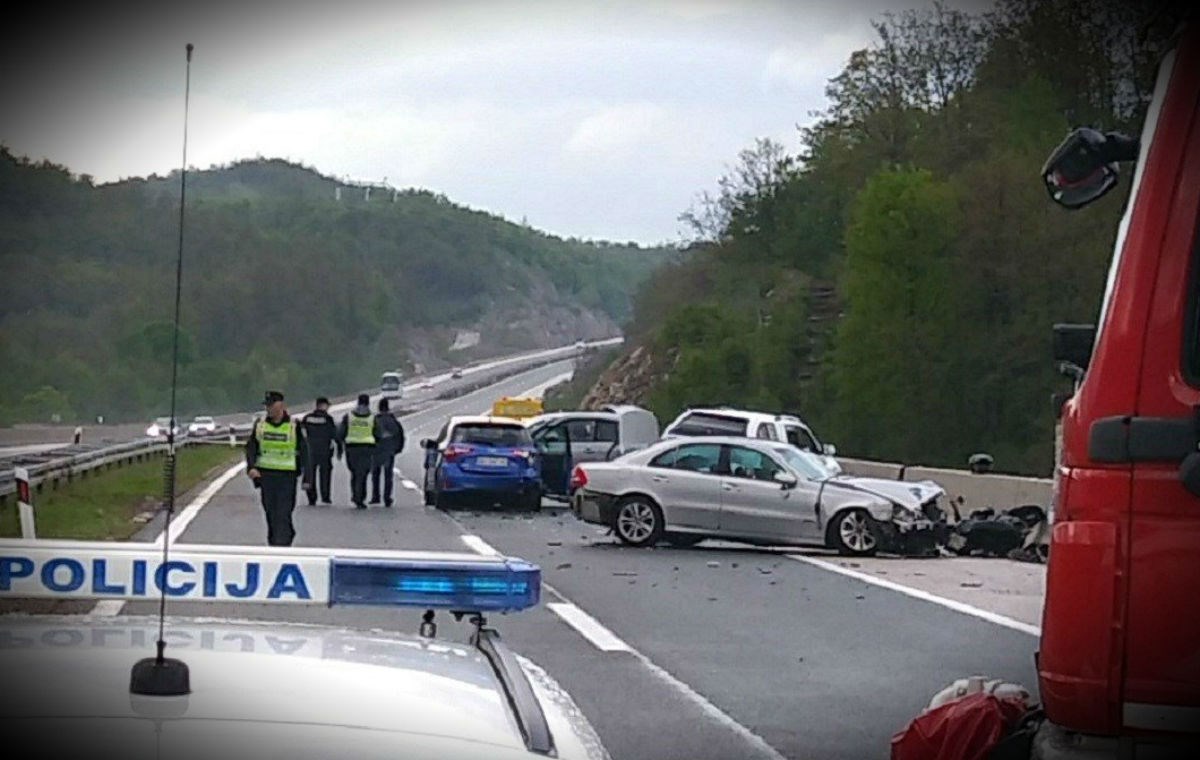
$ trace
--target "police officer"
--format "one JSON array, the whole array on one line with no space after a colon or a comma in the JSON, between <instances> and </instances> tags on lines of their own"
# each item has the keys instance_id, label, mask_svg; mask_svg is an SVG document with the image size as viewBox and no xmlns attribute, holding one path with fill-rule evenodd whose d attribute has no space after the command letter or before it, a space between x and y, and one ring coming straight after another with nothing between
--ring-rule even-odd
<instances>
[{"instance_id":1,"label":"police officer","mask_svg":"<svg viewBox=\"0 0 1200 760\"><path fill-rule=\"evenodd\" d=\"M389 401L384 397L378 403L378 413L375 426L376 440L371 472L371 504L380 504L380 480L382 475L383 483L383 499L386 507L393 507L394 463L396 455L403 450L405 440L403 427L397 418L390 412Z\"/></svg>"},{"instance_id":2,"label":"police officer","mask_svg":"<svg viewBox=\"0 0 1200 760\"><path fill-rule=\"evenodd\" d=\"M263 404L266 408L266 418L256 420L246 445L247 474L259 490L266 519L268 544L272 546L291 546L295 536L292 517L296 499L297 476L302 474L306 490L310 485L312 476L304 470L308 462L307 445L300 426L289 415L285 407L283 393L276 391L266 391Z\"/></svg>"},{"instance_id":3,"label":"police officer","mask_svg":"<svg viewBox=\"0 0 1200 760\"><path fill-rule=\"evenodd\" d=\"M346 462L351 474L352 501L357 509L366 509L366 492L367 478L371 468L376 439L376 420L369 407L369 395L360 393L355 407L344 416L339 426L339 435L345 446Z\"/></svg>"},{"instance_id":4,"label":"police officer","mask_svg":"<svg viewBox=\"0 0 1200 760\"><path fill-rule=\"evenodd\" d=\"M337 458L341 459L343 452L343 443L338 434L337 425L328 413L329 399L320 396L316 401L315 409L302 417L302 424L310 457L309 468L310 480L306 493L309 505L316 505L319 487L321 501L327 505L332 503L330 494L331 486L332 461L335 449Z\"/></svg>"}]
</instances>

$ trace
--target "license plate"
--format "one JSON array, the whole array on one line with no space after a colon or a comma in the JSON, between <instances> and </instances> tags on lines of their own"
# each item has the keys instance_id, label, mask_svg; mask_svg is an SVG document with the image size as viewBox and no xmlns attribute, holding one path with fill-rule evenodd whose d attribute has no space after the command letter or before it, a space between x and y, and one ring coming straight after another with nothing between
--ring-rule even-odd
<instances>
[{"instance_id":1,"label":"license plate","mask_svg":"<svg viewBox=\"0 0 1200 760\"><path fill-rule=\"evenodd\" d=\"M481 466L490 467L508 467L508 459L504 457L481 456L476 458L476 463Z\"/></svg>"}]
</instances>

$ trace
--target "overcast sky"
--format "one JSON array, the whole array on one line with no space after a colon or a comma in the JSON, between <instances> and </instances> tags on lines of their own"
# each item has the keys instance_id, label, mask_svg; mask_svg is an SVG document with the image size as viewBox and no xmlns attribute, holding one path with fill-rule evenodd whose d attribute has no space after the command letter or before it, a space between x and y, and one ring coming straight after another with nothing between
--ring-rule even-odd
<instances>
[{"instance_id":1,"label":"overcast sky","mask_svg":"<svg viewBox=\"0 0 1200 760\"><path fill-rule=\"evenodd\" d=\"M512 0L389 2L340 1L320 3L272 2L110 3L5 25L0 74L0 141L16 154L49 159L102 182L171 171L181 163L185 43L194 42L188 164L201 168L259 155L301 162L327 174L428 188L470 207L484 209L562 236L653 243L679 240L678 216L758 137L772 137L794 151L799 147L797 127L823 106L825 81L839 72L851 52L873 41L869 22L886 10L931 7L931 0L686 0L519 2ZM991 5L985 0L958 0L950 6L977 10Z\"/></svg>"}]
</instances>

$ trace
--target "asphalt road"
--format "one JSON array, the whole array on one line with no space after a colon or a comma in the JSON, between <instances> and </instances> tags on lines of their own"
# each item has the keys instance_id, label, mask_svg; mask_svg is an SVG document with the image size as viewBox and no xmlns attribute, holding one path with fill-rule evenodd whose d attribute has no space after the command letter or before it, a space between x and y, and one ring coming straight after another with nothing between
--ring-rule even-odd
<instances>
[{"instance_id":1,"label":"asphalt road","mask_svg":"<svg viewBox=\"0 0 1200 760\"><path fill-rule=\"evenodd\" d=\"M573 695L615 759L670 758L725 760L732 758L886 758L890 737L922 709L934 693L956 678L978 673L1035 686L1033 636L789 558L797 549L764 550L707 541L694 549L631 549L548 501L540 514L524 515L491 510L440 512L422 505L420 438L431 436L450 414L481 413L496 397L524 392L570 369L567 362L534 370L403 419L409 443L400 458L395 507L358 511L349 506L349 479L344 463L335 463L334 506L297 506L297 546L497 551L540 563L545 584L539 608L490 620L514 649L542 666ZM183 543L265 544L265 526L257 495L241 472L230 480L178 535ZM417 632L419 614L375 609L260 607L219 608L172 602L171 614L267 618ZM444 615L438 635L464 640L469 629ZM125 604L118 614L152 614L155 604Z\"/></svg>"}]
</instances>

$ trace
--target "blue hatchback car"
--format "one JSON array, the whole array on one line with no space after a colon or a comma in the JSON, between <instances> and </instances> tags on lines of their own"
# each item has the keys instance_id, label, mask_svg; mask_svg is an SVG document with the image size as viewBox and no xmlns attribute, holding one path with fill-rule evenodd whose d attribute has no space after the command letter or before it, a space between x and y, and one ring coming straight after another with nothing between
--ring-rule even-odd
<instances>
[{"instance_id":1,"label":"blue hatchback car","mask_svg":"<svg viewBox=\"0 0 1200 760\"><path fill-rule=\"evenodd\" d=\"M540 508L542 497L541 473L539 459L529 432L520 421L501 417L479 416L451 417L436 439L425 439L420 443L425 450L424 477L424 496L426 505L444 508L452 501L471 496L499 499L524 509L535 510Z\"/></svg>"}]
</instances>

